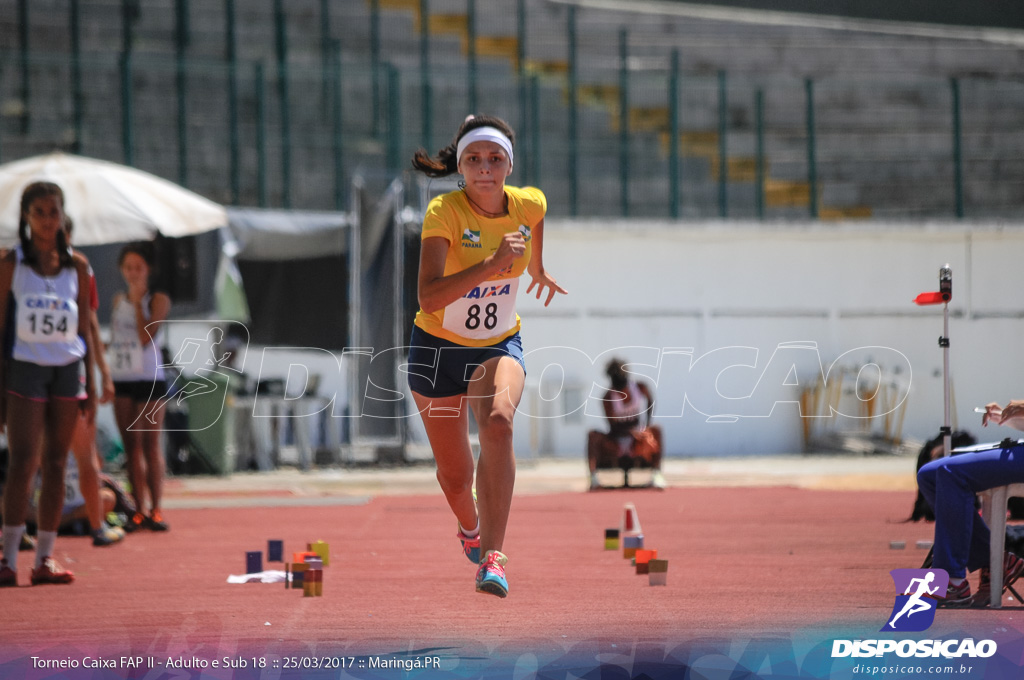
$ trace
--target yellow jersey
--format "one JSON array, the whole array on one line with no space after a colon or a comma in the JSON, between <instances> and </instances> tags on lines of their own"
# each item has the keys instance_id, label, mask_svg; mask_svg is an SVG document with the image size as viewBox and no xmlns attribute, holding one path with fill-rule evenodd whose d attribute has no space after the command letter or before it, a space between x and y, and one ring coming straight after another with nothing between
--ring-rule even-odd
<instances>
[{"instance_id":1,"label":"yellow jersey","mask_svg":"<svg viewBox=\"0 0 1024 680\"><path fill-rule=\"evenodd\" d=\"M482 261L496 251L505 233L521 231L526 242L526 252L510 266L492 279L481 283L466 293L462 298L435 312L417 311L414 323L425 332L458 344L468 346L487 346L495 344L518 332L521 324L515 305L519 278L529 265L532 244L531 231L545 216L547 199L539 189L532 187L521 188L505 186L509 214L494 218L480 216L472 210L464 192L460 190L437 196L429 202L424 219L421 238L442 237L449 243L444 272L445 276L464 270Z\"/></svg>"}]
</instances>

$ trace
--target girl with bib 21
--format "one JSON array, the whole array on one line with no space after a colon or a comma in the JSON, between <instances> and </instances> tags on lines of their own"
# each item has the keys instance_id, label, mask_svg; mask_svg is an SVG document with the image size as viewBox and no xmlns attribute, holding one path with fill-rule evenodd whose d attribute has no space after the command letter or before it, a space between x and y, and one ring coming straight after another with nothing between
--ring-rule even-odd
<instances>
[{"instance_id":1,"label":"girl with bib 21","mask_svg":"<svg viewBox=\"0 0 1024 680\"><path fill-rule=\"evenodd\" d=\"M23 190L19 226L20 245L0 260L0 337L5 338L5 361L0 362L0 414L6 425L10 460L3 502L4 559L0 563L0 586L16 586L18 549L25 526L32 480L41 465L42 475L35 568L31 572L31 585L72 583L74 576L52 559L64 496L64 469L81 408L89 424L95 420L96 400L93 373L94 349L89 327L90 275L87 259L69 248L65 232L64 195L59 186L48 182L35 182Z\"/></svg>"},{"instance_id":2,"label":"girl with bib 21","mask_svg":"<svg viewBox=\"0 0 1024 680\"><path fill-rule=\"evenodd\" d=\"M160 347L164 344L162 325L170 312L171 300L164 292L150 292L151 260L150 252L145 244L128 244L121 249L118 262L127 290L114 296L112 305L111 324L110 369L115 388L114 411L128 460L128 472L137 511L129 520L126 529L130 531L146 528L156 531L167 531L169 527L162 514L161 502L165 470L165 461L162 443L164 410L162 401L167 389ZM148 498L151 508L148 515L143 513Z\"/></svg>"},{"instance_id":3,"label":"girl with bib 21","mask_svg":"<svg viewBox=\"0 0 1024 680\"><path fill-rule=\"evenodd\" d=\"M429 203L423 223L418 280L419 311L415 318L408 363L409 383L435 457L438 481L458 522L458 537L468 558L477 566L475 590L505 598L508 592L503 546L515 478L512 423L524 388L525 369L516 304L520 276L525 270L532 278L527 294L535 289L538 300L547 288L546 306L557 292L566 293L543 268L543 231L546 200L540 189L505 186L514 164L514 133L504 120L488 116L468 117L451 144L431 158L422 149L413 158L413 167L434 178L459 173L463 176L460 190L438 196ZM480 450L474 494L474 462L468 434L468 411L472 409L479 431Z\"/></svg>"}]
</instances>

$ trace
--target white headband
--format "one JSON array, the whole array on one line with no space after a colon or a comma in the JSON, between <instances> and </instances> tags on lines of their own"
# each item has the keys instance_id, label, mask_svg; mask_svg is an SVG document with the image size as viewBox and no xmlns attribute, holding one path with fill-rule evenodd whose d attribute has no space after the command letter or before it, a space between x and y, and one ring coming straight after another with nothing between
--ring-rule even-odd
<instances>
[{"instance_id":1,"label":"white headband","mask_svg":"<svg viewBox=\"0 0 1024 680\"><path fill-rule=\"evenodd\" d=\"M512 143L508 137L495 127L485 126L468 131L458 142L457 147L457 159L460 163L462 155L468 145L478 141L487 141L495 143L502 147L509 159L510 165L513 165L513 156Z\"/></svg>"}]
</instances>

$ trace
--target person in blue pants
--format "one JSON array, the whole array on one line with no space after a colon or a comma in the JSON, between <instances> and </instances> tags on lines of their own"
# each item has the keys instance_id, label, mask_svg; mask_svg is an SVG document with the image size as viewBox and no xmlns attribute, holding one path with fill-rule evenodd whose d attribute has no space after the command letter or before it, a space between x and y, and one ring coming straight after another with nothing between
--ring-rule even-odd
<instances>
[{"instance_id":1,"label":"person in blue pants","mask_svg":"<svg viewBox=\"0 0 1024 680\"><path fill-rule=\"evenodd\" d=\"M945 597L939 599L939 606L960 607L984 607L990 600L989 548L990 531L975 508L976 494L994 487L1015 483L1024 483L1024 446L971 452L936 459L925 465L918 472L918 487L935 512L935 530L933 568L944 569L949 575L949 586ZM994 423L1024 430L1024 400L1015 400L1003 407L996 403L987 404L982 420L983 426ZM1007 551L1004 556L1003 589L1009 588L1024 572L1024 560ZM978 591L972 595L966 573L981 569Z\"/></svg>"}]
</instances>

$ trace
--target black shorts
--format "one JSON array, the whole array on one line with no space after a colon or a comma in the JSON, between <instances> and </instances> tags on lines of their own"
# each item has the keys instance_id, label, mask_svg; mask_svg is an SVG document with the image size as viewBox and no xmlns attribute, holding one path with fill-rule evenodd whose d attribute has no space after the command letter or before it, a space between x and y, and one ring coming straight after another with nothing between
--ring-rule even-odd
<instances>
[{"instance_id":1,"label":"black shorts","mask_svg":"<svg viewBox=\"0 0 1024 680\"><path fill-rule=\"evenodd\" d=\"M126 381L114 383L116 397L127 397L138 403L147 403L157 400L165 395L167 387L165 380L161 379L150 381Z\"/></svg>"},{"instance_id":2,"label":"black shorts","mask_svg":"<svg viewBox=\"0 0 1024 680\"><path fill-rule=\"evenodd\" d=\"M430 398L443 398L467 393L472 374L477 366L495 357L508 356L514 359L526 370L520 335L518 332L494 345L481 347L468 347L431 335L414 325L411 337L408 361L406 367L410 389L417 393Z\"/></svg>"},{"instance_id":3,"label":"black shorts","mask_svg":"<svg viewBox=\"0 0 1024 680\"><path fill-rule=\"evenodd\" d=\"M33 401L45 402L54 399L82 400L86 397L86 380L84 362L79 359L65 366L44 366L11 358L8 363L6 379L6 392Z\"/></svg>"}]
</instances>

